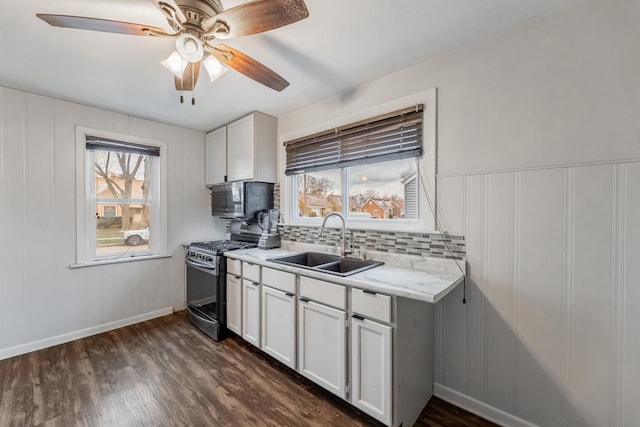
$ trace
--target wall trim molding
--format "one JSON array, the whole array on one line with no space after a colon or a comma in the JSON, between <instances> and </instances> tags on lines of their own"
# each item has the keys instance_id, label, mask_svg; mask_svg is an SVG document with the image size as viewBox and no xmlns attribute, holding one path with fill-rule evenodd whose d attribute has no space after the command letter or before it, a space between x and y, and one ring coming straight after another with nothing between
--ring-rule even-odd
<instances>
[{"instance_id":1,"label":"wall trim molding","mask_svg":"<svg viewBox=\"0 0 640 427\"><path fill-rule=\"evenodd\" d=\"M495 423L502 425L516 427L536 427L536 425L508 413L457 391L434 381L434 395L439 398L462 408Z\"/></svg>"},{"instance_id":2,"label":"wall trim molding","mask_svg":"<svg viewBox=\"0 0 640 427\"><path fill-rule=\"evenodd\" d=\"M3 349L0 349L0 360L1 360L39 350L83 338L102 333L149 320L171 314L175 311L173 307L167 307L161 309L119 320L98 325L88 328L47 338L40 340Z\"/></svg>"},{"instance_id":3,"label":"wall trim molding","mask_svg":"<svg viewBox=\"0 0 640 427\"><path fill-rule=\"evenodd\" d=\"M465 177L469 176L491 174L508 173L528 171L536 171L540 170L557 169L603 165L614 165L640 162L640 158L634 157L635 158L605 160L601 161L591 161L568 163L563 163L548 165L526 166L518 168L492 169L446 173L441 173L437 174L437 179L459 177Z\"/></svg>"}]
</instances>

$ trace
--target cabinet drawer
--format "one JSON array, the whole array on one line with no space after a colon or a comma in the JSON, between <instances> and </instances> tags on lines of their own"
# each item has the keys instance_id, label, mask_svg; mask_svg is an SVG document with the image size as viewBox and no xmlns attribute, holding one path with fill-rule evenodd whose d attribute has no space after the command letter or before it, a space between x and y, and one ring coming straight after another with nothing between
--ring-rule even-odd
<instances>
[{"instance_id":1,"label":"cabinet drawer","mask_svg":"<svg viewBox=\"0 0 640 427\"><path fill-rule=\"evenodd\" d=\"M227 272L232 275L241 276L241 261L236 259L229 259L228 257L227 262Z\"/></svg>"},{"instance_id":2,"label":"cabinet drawer","mask_svg":"<svg viewBox=\"0 0 640 427\"><path fill-rule=\"evenodd\" d=\"M243 262L243 267L242 278L258 283L260 282L260 267L259 265Z\"/></svg>"},{"instance_id":3,"label":"cabinet drawer","mask_svg":"<svg viewBox=\"0 0 640 427\"><path fill-rule=\"evenodd\" d=\"M352 311L355 313L359 314L388 323L391 323L391 297L389 296L354 288L351 295Z\"/></svg>"},{"instance_id":4,"label":"cabinet drawer","mask_svg":"<svg viewBox=\"0 0 640 427\"><path fill-rule=\"evenodd\" d=\"M339 285L302 276L300 278L300 296L344 310L346 309L346 287Z\"/></svg>"},{"instance_id":5,"label":"cabinet drawer","mask_svg":"<svg viewBox=\"0 0 640 427\"><path fill-rule=\"evenodd\" d=\"M295 293L295 274L282 271L270 268L264 267L262 269L262 283L271 287L277 289L290 293Z\"/></svg>"}]
</instances>

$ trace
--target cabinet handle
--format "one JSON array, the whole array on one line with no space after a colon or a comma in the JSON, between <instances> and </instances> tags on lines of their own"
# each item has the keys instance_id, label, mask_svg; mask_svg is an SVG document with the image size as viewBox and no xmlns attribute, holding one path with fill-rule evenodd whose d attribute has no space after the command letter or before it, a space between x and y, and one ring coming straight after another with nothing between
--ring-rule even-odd
<instances>
[{"instance_id":1,"label":"cabinet handle","mask_svg":"<svg viewBox=\"0 0 640 427\"><path fill-rule=\"evenodd\" d=\"M373 291L367 290L362 290L363 293L373 295L377 295L377 293Z\"/></svg>"},{"instance_id":2,"label":"cabinet handle","mask_svg":"<svg viewBox=\"0 0 640 427\"><path fill-rule=\"evenodd\" d=\"M295 294L288 292L286 292L285 295L289 297L291 297L295 296Z\"/></svg>"},{"instance_id":3,"label":"cabinet handle","mask_svg":"<svg viewBox=\"0 0 640 427\"><path fill-rule=\"evenodd\" d=\"M364 317L357 315L353 314L355 315L352 315L352 318L362 321L366 320L364 318Z\"/></svg>"},{"instance_id":4,"label":"cabinet handle","mask_svg":"<svg viewBox=\"0 0 640 427\"><path fill-rule=\"evenodd\" d=\"M310 300L306 298L301 297L299 300L302 302L306 303L310 302Z\"/></svg>"}]
</instances>

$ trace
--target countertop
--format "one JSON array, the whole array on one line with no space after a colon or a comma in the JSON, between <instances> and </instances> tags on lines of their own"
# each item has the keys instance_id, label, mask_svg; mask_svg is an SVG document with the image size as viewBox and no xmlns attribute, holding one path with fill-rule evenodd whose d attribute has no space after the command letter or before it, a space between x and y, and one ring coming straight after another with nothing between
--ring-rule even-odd
<instances>
[{"instance_id":1,"label":"countertop","mask_svg":"<svg viewBox=\"0 0 640 427\"><path fill-rule=\"evenodd\" d=\"M302 250L274 249L265 250L256 248L225 252L226 257L248 262L339 284L382 293L431 303L435 303L439 301L463 281L464 277L461 271L445 263L449 262L455 265L455 261L439 259L433 264L439 267L430 271L424 268L419 269L390 264L387 259L379 259L386 264L350 276L342 277L307 269L280 264L267 260L271 258L285 256L306 251ZM401 257L399 264L403 264ZM396 257L394 261L400 259ZM405 259L410 260L410 256Z\"/></svg>"}]
</instances>

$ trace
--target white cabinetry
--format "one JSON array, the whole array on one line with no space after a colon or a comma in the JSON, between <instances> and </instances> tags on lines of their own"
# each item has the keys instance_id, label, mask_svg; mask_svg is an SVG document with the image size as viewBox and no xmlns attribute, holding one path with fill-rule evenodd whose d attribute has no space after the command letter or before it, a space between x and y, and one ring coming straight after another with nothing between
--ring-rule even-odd
<instances>
[{"instance_id":1,"label":"white cabinetry","mask_svg":"<svg viewBox=\"0 0 640 427\"><path fill-rule=\"evenodd\" d=\"M229 329L234 330L238 317L231 307L241 299L241 329L243 338L273 357L388 426L413 425L433 393L433 304L397 296L393 297L291 273L275 268L237 261L229 262L228 317ZM242 271L241 292L235 290Z\"/></svg>"},{"instance_id":2,"label":"white cabinetry","mask_svg":"<svg viewBox=\"0 0 640 427\"><path fill-rule=\"evenodd\" d=\"M346 326L346 290L343 286L305 277L300 277L300 299L298 309L298 369L300 373L343 399L346 398Z\"/></svg>"},{"instance_id":3,"label":"white cabinetry","mask_svg":"<svg viewBox=\"0 0 640 427\"><path fill-rule=\"evenodd\" d=\"M242 287L241 278L231 274L227 274L227 296L226 294L227 302L227 328L239 335L242 335Z\"/></svg>"},{"instance_id":4,"label":"white cabinetry","mask_svg":"<svg viewBox=\"0 0 640 427\"><path fill-rule=\"evenodd\" d=\"M351 319L351 403L355 406L387 425L391 422L391 377L392 349L391 345L392 327L354 315Z\"/></svg>"},{"instance_id":5,"label":"white cabinetry","mask_svg":"<svg viewBox=\"0 0 640 427\"><path fill-rule=\"evenodd\" d=\"M260 288L260 266L249 263L242 263L242 270L242 337L248 342L260 348L260 323L261 319L260 310L261 305L260 300L261 295Z\"/></svg>"},{"instance_id":6,"label":"white cabinetry","mask_svg":"<svg viewBox=\"0 0 640 427\"><path fill-rule=\"evenodd\" d=\"M336 309L301 298L299 302L299 320L298 324L299 358L298 364L300 373L331 392L344 399L346 395L346 312Z\"/></svg>"},{"instance_id":7,"label":"white cabinetry","mask_svg":"<svg viewBox=\"0 0 640 427\"><path fill-rule=\"evenodd\" d=\"M252 180L275 183L277 178L277 119L259 112L255 112L228 124L207 134L205 142L206 176L206 185L211 185L229 181Z\"/></svg>"},{"instance_id":8,"label":"white cabinetry","mask_svg":"<svg viewBox=\"0 0 640 427\"><path fill-rule=\"evenodd\" d=\"M260 348L260 287L259 283L252 282L243 278L242 293L242 337L248 342Z\"/></svg>"},{"instance_id":9,"label":"white cabinetry","mask_svg":"<svg viewBox=\"0 0 640 427\"><path fill-rule=\"evenodd\" d=\"M296 352L295 345L295 328L296 320L295 315L296 311L295 294L272 288L263 284L261 296L262 298L262 344L261 348L265 352L281 362L291 368L295 368L295 356Z\"/></svg>"},{"instance_id":10,"label":"white cabinetry","mask_svg":"<svg viewBox=\"0 0 640 427\"><path fill-rule=\"evenodd\" d=\"M227 158L226 134L227 136L226 127L223 127L210 132L206 135L205 146L205 159L206 164L205 173L205 184L209 185L226 182Z\"/></svg>"},{"instance_id":11,"label":"white cabinetry","mask_svg":"<svg viewBox=\"0 0 640 427\"><path fill-rule=\"evenodd\" d=\"M277 156L277 120L270 116L256 112L227 125L227 181L248 180L254 180L268 182L276 182Z\"/></svg>"}]
</instances>

